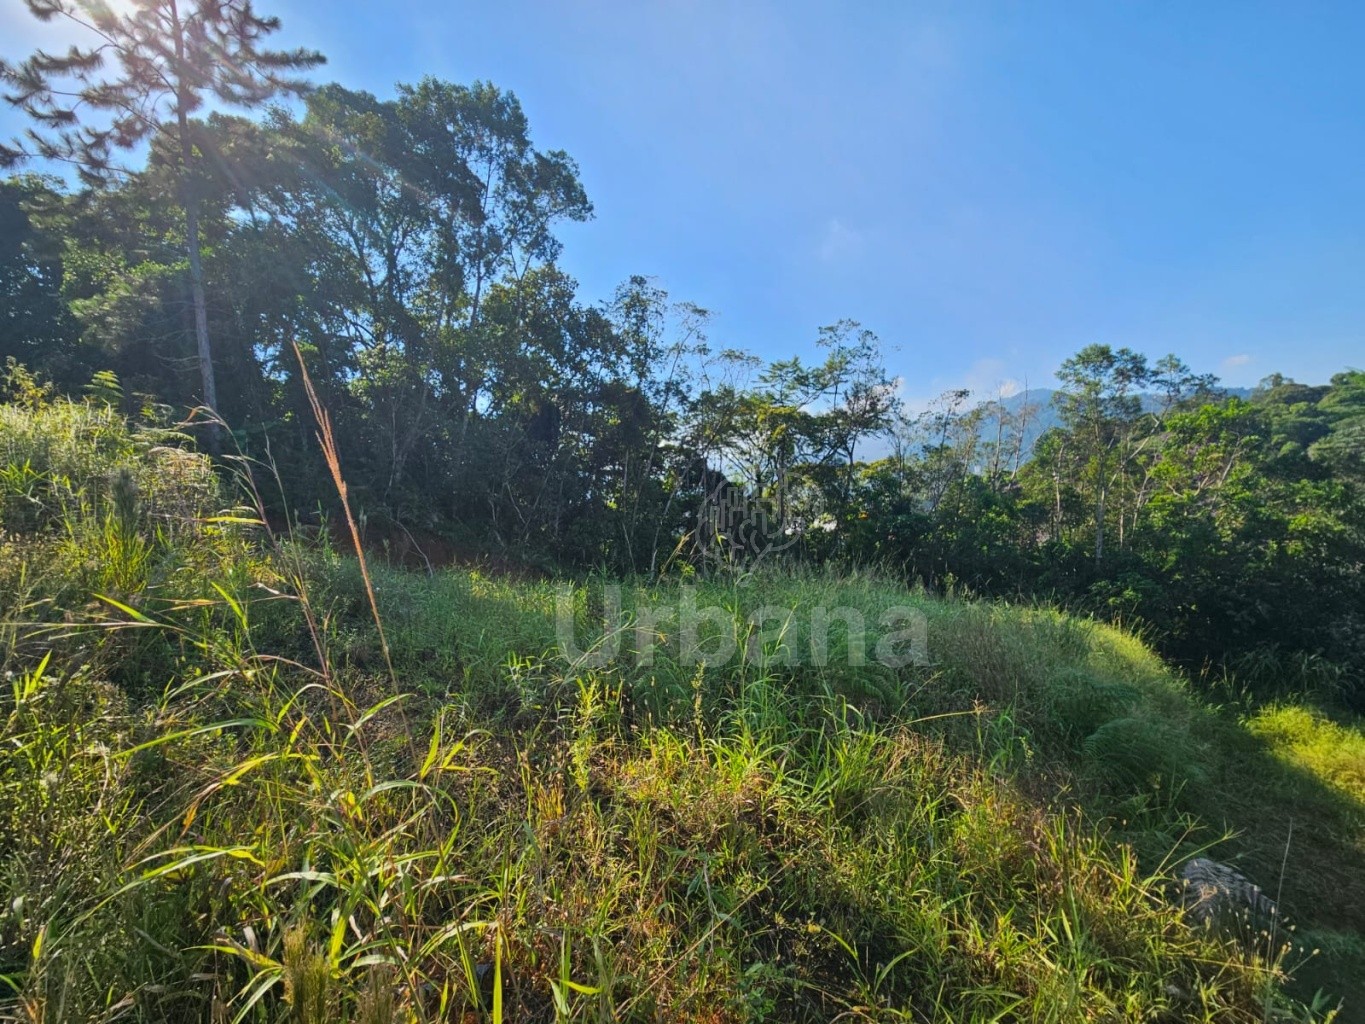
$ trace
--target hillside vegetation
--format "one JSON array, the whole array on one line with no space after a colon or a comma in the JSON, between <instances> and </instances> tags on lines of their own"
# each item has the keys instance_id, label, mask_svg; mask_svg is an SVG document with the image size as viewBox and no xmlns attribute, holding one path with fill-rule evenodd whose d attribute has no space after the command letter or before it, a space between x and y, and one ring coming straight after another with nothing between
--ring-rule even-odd
<instances>
[{"instance_id":1,"label":"hillside vegetation","mask_svg":"<svg viewBox=\"0 0 1365 1024\"><path fill-rule=\"evenodd\" d=\"M1206 368L1097 335L1058 364L1041 403L956 389L918 401L943 367L896 347L940 332L879 302L900 338L839 318L798 339L744 314L735 328L640 273L590 296L561 256L595 211L574 158L539 141L516 94L495 84L417 76L383 94L308 79L325 57L305 46L271 47L282 21L245 0L25 0L63 48L15 53L38 36L8 33L0 78L14 133L0 143L0 778L0 1018L27 1021L361 1021L1317 1021L1365 1013L1365 371L1348 367L1312 383L1269 372L1255 388L1229 390ZM1240 375L1259 350L1311 367L1344 345L1274 319L1260 341L1192 339L1190 349ZM1210 910L1190 872L1252 909L1244 918ZM922 272L945 242L975 266L959 224L905 265ZM1023 376L1047 338L1001 337ZM972 339L951 323L939 346L961 357ZM771 288L764 309L801 308Z\"/></svg>"},{"instance_id":2,"label":"hillside vegetation","mask_svg":"<svg viewBox=\"0 0 1365 1024\"><path fill-rule=\"evenodd\" d=\"M138 122L128 174L109 175L58 143L76 141L99 110L175 77L178 60L149 82L119 74L100 42L94 82L76 57L39 55L12 84L35 131L12 144L23 151L42 138L87 171L79 186L32 174L0 180L0 379L8 359L74 398L97 373L121 381L120 408L182 417L196 409L196 439L208 450L241 451L276 465L287 486L264 493L273 520L324 507L339 521L332 479L313 449L311 398L327 405L357 513L398 544L415 538L547 571L651 576L682 563L742 566L767 548L837 569L866 563L937 590L966 587L977 595L1050 603L1140 631L1161 654L1194 676L1231 677L1260 697L1306 695L1365 713L1365 371L1344 365L1327 380L1299 381L1269 371L1257 387L1232 389L1152 336L1131 349L1102 334L1059 363L1044 389L1011 399L954 388L934 399L911 337L881 337L854 319L837 319L794 337L774 323L740 330L642 274L591 295L566 271L567 226L590 220L594 206L569 154L539 146L516 93L489 83L420 78L384 95L321 82L292 104L251 111L281 80L262 82L236 114L210 103L186 123ZM138 27L134 8L164 25L176 23L173 0L127 0L127 9L105 12L134 69L160 66L174 46ZM242 73L192 36L182 41L207 62L193 88ZM180 0L211 22L224 13L206 0ZM1292 367L1296 344L1280 338L1285 365ZM280 26L267 18L253 44Z\"/></svg>"},{"instance_id":3,"label":"hillside vegetation","mask_svg":"<svg viewBox=\"0 0 1365 1024\"><path fill-rule=\"evenodd\" d=\"M0 410L0 656L5 679L0 775L0 966L7 1014L31 1021L839 1020L1324 1020L1365 965L1361 856L1365 851L1365 740L1356 724L1292 705L1240 710L1203 703L1132 635L1043 608L931 599L874 576L797 569L621 586L619 620L607 582L518 581L461 569L424 574L358 562L319 537L283 539L264 530L249 486L221 478L172 431L129 425L106 404L32 399ZM1202 850L1235 863L1281 901L1293 923L1245 941L1191 925L1173 903L1169 879L1181 859ZM926 654L897 669L857 654L856 614L867 623L869 653L905 621ZM706 608L693 648L664 609ZM841 609L821 657L808 652L822 609Z\"/></svg>"}]
</instances>

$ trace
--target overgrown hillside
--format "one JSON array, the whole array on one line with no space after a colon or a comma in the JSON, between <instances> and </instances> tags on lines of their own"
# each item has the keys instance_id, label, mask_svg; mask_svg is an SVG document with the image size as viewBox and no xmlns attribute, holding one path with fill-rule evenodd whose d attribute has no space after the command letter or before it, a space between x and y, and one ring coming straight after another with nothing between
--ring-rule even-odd
<instances>
[{"instance_id":1,"label":"overgrown hillside","mask_svg":"<svg viewBox=\"0 0 1365 1024\"><path fill-rule=\"evenodd\" d=\"M766 549L837 568L865 563L932 588L1047 602L1139 630L1169 660L1194 674L1229 675L1260 697L1308 695L1365 713L1365 372L1344 365L1327 380L1296 381L1274 370L1329 366L1286 340L1257 388L1228 390L1210 370L1218 358L1192 337L1171 353L1158 329L1135 350L1105 332L1060 363L1033 400L994 402L957 387L931 399L923 390L966 371L921 363L903 323L884 341L854 318L814 325L804 338L773 322L729 322L640 273L593 294L568 272L594 208L576 162L563 150L544 148L516 94L491 83L420 78L379 96L338 81L308 89L296 104L250 110L290 77L229 90L236 112L190 104L203 118L140 121L76 149L103 109L159 91L181 68L171 36L178 3L193 3L206 25L226 10L202 0L123 0L87 57L36 55L9 84L34 133L0 146L0 168L27 153L40 173L59 152L84 172L79 185L34 173L0 180L0 382L29 373L74 398L97 373L122 383L121 409L196 418L199 444L272 461L288 486L266 494L271 514L336 507L332 479L315 456L310 392L328 407L355 505L375 529L403 543L415 537L542 569L651 576L675 562L742 565ZM180 43L202 61L192 92L263 65L251 56L235 67L192 34ZM92 0L28 1L58 22ZM125 174L109 175L110 146L133 145ZM280 24L264 18L250 41L260 46ZM1009 372L1036 364L1023 345ZM840 312L874 301L862 292Z\"/></svg>"},{"instance_id":2,"label":"overgrown hillside","mask_svg":"<svg viewBox=\"0 0 1365 1024\"><path fill-rule=\"evenodd\" d=\"M271 536L239 479L222 479L174 433L130 426L102 403L43 402L0 408L0 670L6 674L0 754L0 963L5 1014L29 1021L842 1020L1322 1020L1365 972L1365 740L1357 725L1296 706L1217 708L1198 698L1131 635L1042 608L934 600L873 576L774 570L707 581L683 576L652 583L521 581L453 570L427 575L359 563L320 538ZM1292 922L1248 938L1196 926L1176 906L1170 877L1197 851L1234 863L1282 904Z\"/></svg>"}]
</instances>

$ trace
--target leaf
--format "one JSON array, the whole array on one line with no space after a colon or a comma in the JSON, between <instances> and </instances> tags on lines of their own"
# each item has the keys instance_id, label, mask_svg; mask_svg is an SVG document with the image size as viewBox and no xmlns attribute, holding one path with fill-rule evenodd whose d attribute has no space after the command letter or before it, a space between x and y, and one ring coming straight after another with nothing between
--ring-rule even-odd
<instances>
[{"instance_id":1,"label":"leaf","mask_svg":"<svg viewBox=\"0 0 1365 1024\"><path fill-rule=\"evenodd\" d=\"M116 753L115 758L126 758L145 750L149 749L184 738L205 733L216 732L231 728L253 726L271 733L276 731L272 724L263 720L254 718L243 718L209 724L166 734Z\"/></svg>"},{"instance_id":2,"label":"leaf","mask_svg":"<svg viewBox=\"0 0 1365 1024\"><path fill-rule=\"evenodd\" d=\"M242 605L237 601L218 583L215 581L211 583L214 590L218 592L228 604L243 629L248 628L247 617L245 611Z\"/></svg>"},{"instance_id":3,"label":"leaf","mask_svg":"<svg viewBox=\"0 0 1365 1024\"><path fill-rule=\"evenodd\" d=\"M161 625L140 612L121 602L106 595L95 593L93 597L108 604L138 622L149 625Z\"/></svg>"}]
</instances>

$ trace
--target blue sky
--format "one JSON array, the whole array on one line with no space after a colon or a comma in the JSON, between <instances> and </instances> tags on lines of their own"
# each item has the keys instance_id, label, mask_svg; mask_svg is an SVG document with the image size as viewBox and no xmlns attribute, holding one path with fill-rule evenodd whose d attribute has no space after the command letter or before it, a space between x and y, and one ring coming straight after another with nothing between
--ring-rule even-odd
<instances>
[{"instance_id":1,"label":"blue sky","mask_svg":"<svg viewBox=\"0 0 1365 1024\"><path fill-rule=\"evenodd\" d=\"M1238 386L1275 371L1316 382L1365 356L1365 3L887 3L639 2L357 3L344 0L256 0L285 21L282 43L315 45L331 58L319 76L389 96L394 83L432 74L454 80L486 79L519 94L540 147L567 149L579 162L597 219L564 231L565 263L590 299L605 298L629 273L653 274L673 294L716 311L715 340L773 357L812 351L817 326L851 316L880 334L912 404L949 386L1047 385L1059 361L1091 341L1131 346L1155 356L1170 351ZM42 35L17 0L0 0L0 52L17 57Z\"/></svg>"}]
</instances>

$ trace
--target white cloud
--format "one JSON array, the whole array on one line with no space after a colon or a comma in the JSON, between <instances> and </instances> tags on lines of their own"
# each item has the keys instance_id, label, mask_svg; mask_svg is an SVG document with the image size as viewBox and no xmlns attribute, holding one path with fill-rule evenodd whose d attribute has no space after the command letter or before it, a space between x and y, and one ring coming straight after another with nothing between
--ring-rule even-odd
<instances>
[{"instance_id":1,"label":"white cloud","mask_svg":"<svg viewBox=\"0 0 1365 1024\"><path fill-rule=\"evenodd\" d=\"M971 390L973 401L985 401L997 398L1008 398L1023 390L1023 385L1019 380L1005 375L1006 365L1002 360L994 358L984 358L976 360L967 373L962 385Z\"/></svg>"},{"instance_id":2,"label":"white cloud","mask_svg":"<svg viewBox=\"0 0 1365 1024\"><path fill-rule=\"evenodd\" d=\"M904 378L898 378L898 392L905 412L914 415L928 410L943 393L965 387L970 393L965 407L985 402L1012 397L1026 389L1022 381L1006 374L1007 364L999 358L982 358L975 361L966 373L957 378L935 377L926 383L933 390L927 394L922 391L925 382L920 382L914 395L909 392Z\"/></svg>"},{"instance_id":3,"label":"white cloud","mask_svg":"<svg viewBox=\"0 0 1365 1024\"><path fill-rule=\"evenodd\" d=\"M836 217L829 220L818 248L818 255L823 262L830 263L844 260L858 254L863 247L863 237L861 233L845 224L842 220Z\"/></svg>"},{"instance_id":4,"label":"white cloud","mask_svg":"<svg viewBox=\"0 0 1365 1024\"><path fill-rule=\"evenodd\" d=\"M1242 353L1230 356L1223 360L1221 366L1224 371L1230 371L1250 364L1253 360L1249 354Z\"/></svg>"}]
</instances>

